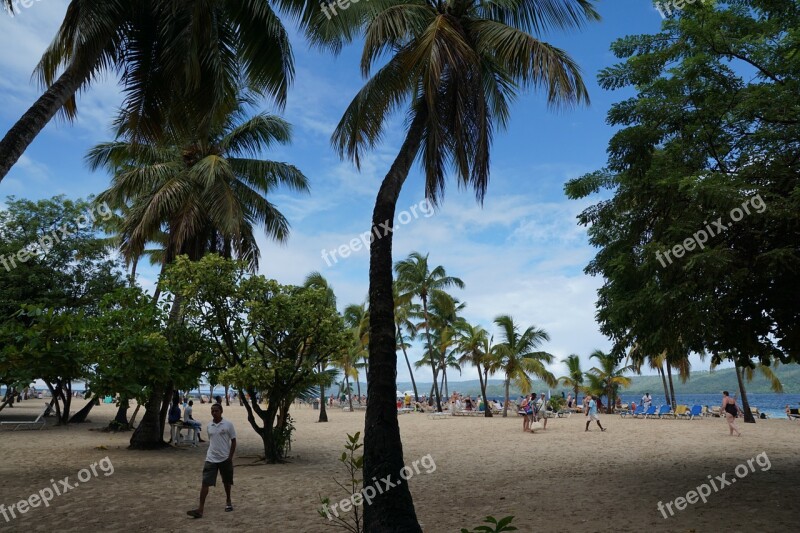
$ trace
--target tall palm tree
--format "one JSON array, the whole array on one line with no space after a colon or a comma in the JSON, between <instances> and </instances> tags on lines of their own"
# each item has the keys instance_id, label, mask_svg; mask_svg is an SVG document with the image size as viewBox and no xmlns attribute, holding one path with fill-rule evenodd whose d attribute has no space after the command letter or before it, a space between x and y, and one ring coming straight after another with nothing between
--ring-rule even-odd
<instances>
[{"instance_id":1,"label":"tall palm tree","mask_svg":"<svg viewBox=\"0 0 800 533\"><path fill-rule=\"evenodd\" d=\"M401 298L419 298L422 303L423 318L425 326L427 349L428 353L433 353L433 345L430 330L429 302L435 295L439 295L449 288L454 286L462 289L465 285L461 279L447 275L444 267L440 265L431 270L428 264L428 254L423 255L418 252L412 252L407 259L397 262L394 268L397 275L396 284ZM442 412L440 391L437 384L438 368L435 358L431 358L435 397L438 411Z\"/></svg>"},{"instance_id":2,"label":"tall palm tree","mask_svg":"<svg viewBox=\"0 0 800 533\"><path fill-rule=\"evenodd\" d=\"M545 88L550 105L569 105L588 102L588 95L577 66L566 53L534 37L551 28L575 28L599 17L590 0L409 0L401 4L388 0L355 3L325 24L322 14L316 41L338 49L343 42L365 35L361 64L363 74L368 77L378 61L382 64L350 103L331 140L341 155L359 164L364 154L381 140L389 117L405 106L408 112L408 126L399 152L380 187L373 212L371 231L382 236L371 241L369 302L371 318L370 362L379 369L369 375L371 399L366 413L364 445L364 480L392 475L404 466L392 381L396 370L392 289L392 230L398 196L415 160L420 157L425 174L426 197L435 205L441 200L449 167L453 168L459 184L474 189L478 200L483 200L489 180L489 156L494 129L506 126L510 118L509 104L523 88ZM370 531L395 530L420 531L410 492L405 485L389 494L380 494L364 511L365 528Z\"/></svg>"},{"instance_id":3,"label":"tall palm tree","mask_svg":"<svg viewBox=\"0 0 800 533\"><path fill-rule=\"evenodd\" d=\"M492 417L492 410L489 405L486 393L486 389L488 374L493 364L489 336L488 332L479 326L474 326L463 320L456 325L458 348L459 352L462 354L458 361L462 364L469 363L475 366L478 372L481 394L485 408L484 413L484 417Z\"/></svg>"},{"instance_id":4,"label":"tall palm tree","mask_svg":"<svg viewBox=\"0 0 800 533\"><path fill-rule=\"evenodd\" d=\"M336 297L332 288L325 277L316 270L308 274L304 282L304 287L309 288L313 288L325 291L327 298L327 304L336 309ZM318 422L328 422L325 392L325 382L321 381L319 385L320 411ZM317 369L318 375L325 375L330 361L326 359L319 362Z\"/></svg>"},{"instance_id":5,"label":"tall palm tree","mask_svg":"<svg viewBox=\"0 0 800 533\"><path fill-rule=\"evenodd\" d=\"M0 141L0 181L53 116L61 109L70 120L76 116L75 93L88 88L91 82L107 73L117 73L124 97L122 107L127 127L137 140L160 138L166 129L190 130L198 119L202 127L208 127L222 110L219 105L234 100L240 82L244 81L250 89L272 97L281 106L285 103L288 86L293 77L293 60L287 32L267 1L243 0L235 2L185 2L178 0L145 0L134 2L122 0L71 0L60 28L36 68L36 76L46 90ZM278 4L291 11L299 0L278 0ZM2 5L11 11L15 1L2 0Z\"/></svg>"},{"instance_id":6,"label":"tall palm tree","mask_svg":"<svg viewBox=\"0 0 800 533\"><path fill-rule=\"evenodd\" d=\"M561 361L567 365L567 376L558 377L558 381L562 384L573 389L575 401L577 402L579 388L583 386L584 378L584 374L581 368L580 359L577 354L572 354Z\"/></svg>"},{"instance_id":7,"label":"tall palm tree","mask_svg":"<svg viewBox=\"0 0 800 533\"><path fill-rule=\"evenodd\" d=\"M414 340L416 336L416 328L409 318L417 312L417 304L412 303L410 298L401 298L397 286L396 281L393 285L393 297L395 304L394 318L396 327L397 337L397 348L402 350L409 373L415 397L415 401L419 402L419 396L414 374L408 356L407 349L409 345L406 341L404 330L409 334L409 340Z\"/></svg>"},{"instance_id":8,"label":"tall palm tree","mask_svg":"<svg viewBox=\"0 0 800 533\"><path fill-rule=\"evenodd\" d=\"M598 360L600 366L589 369L588 374L593 377L601 384L603 392L607 398L607 412L612 413L614 408L617 394L620 387L629 387L632 379L623 375L634 369L633 365L618 366L618 361L616 356L597 349L589 356Z\"/></svg>"},{"instance_id":9,"label":"tall palm tree","mask_svg":"<svg viewBox=\"0 0 800 533\"><path fill-rule=\"evenodd\" d=\"M542 379L549 387L556 387L557 381L551 372L546 369L545 365L553 362L554 358L551 354L541 351L533 351L545 341L550 341L550 336L543 330L530 325L522 334L511 316L502 315L495 318L494 323L499 326L502 342L496 346L497 355L500 359L499 365L505 376L505 399L503 413L503 417L507 417L507 412L509 401L509 387L511 382L525 394L530 393L532 386L532 376Z\"/></svg>"},{"instance_id":10,"label":"tall palm tree","mask_svg":"<svg viewBox=\"0 0 800 533\"><path fill-rule=\"evenodd\" d=\"M260 224L269 238L283 242L288 236L289 225L286 219L267 198L280 184L298 191L308 191L307 178L291 164L258 159L261 150L290 142L290 126L282 119L262 113L247 119L247 105L253 101L244 96L229 106L227 115L203 136L176 136L167 143L136 143L124 133L121 140L98 145L89 152L87 160L93 169L106 168L113 176L110 188L99 195L97 201L106 202L113 208L126 208L120 234L122 255L129 261L142 255L148 242L159 240L166 233L162 270L179 255L186 254L195 261L209 251L246 260L255 272L260 254L253 228ZM130 439L133 448L147 448L161 446L166 409L158 415L152 412L158 402L154 399L148 403L141 423ZM172 316L176 318L179 300L175 299Z\"/></svg>"}]
</instances>

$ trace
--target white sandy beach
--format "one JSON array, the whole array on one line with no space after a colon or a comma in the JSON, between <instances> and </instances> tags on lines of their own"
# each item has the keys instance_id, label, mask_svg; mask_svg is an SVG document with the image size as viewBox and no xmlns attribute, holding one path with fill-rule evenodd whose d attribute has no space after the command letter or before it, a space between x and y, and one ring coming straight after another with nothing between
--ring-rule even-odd
<instances>
[{"instance_id":1,"label":"white sandy beach","mask_svg":"<svg viewBox=\"0 0 800 533\"><path fill-rule=\"evenodd\" d=\"M435 421L420 413L400 416L406 463L431 453L437 467L433 473L416 475L409 480L419 518L426 533L458 532L460 528L478 526L485 515L514 515L519 532L668 531L788 531L797 528L800 424L776 419L741 426L743 438L730 438L723 420L631 420L609 415L600 418L609 431L584 433L582 415L548 421L548 431L522 433L520 418L453 418ZM331 478L345 479L338 459L347 434L363 430L363 412L331 411L329 424L316 423L318 412L308 407L295 408L296 436L289 465L249 465L261 450L260 440L246 422L244 407L230 406L223 415L234 423L239 434L233 497L235 512L225 514L222 484L211 490L203 519L189 519L184 512L196 506L205 446L150 452L126 450L130 433L110 434L89 430L105 425L115 412L112 405L100 405L89 416L94 423L35 431L0 431L0 503L9 506L68 476L73 483L80 470L108 456L113 465L113 474L106 476L102 472L62 495L7 522L0 514L0 531L219 531L318 532L333 531L317 513L320 493L337 501L346 495ZM723 472L731 480L736 466L764 452L771 465L768 470L754 462L755 471L716 493L666 519L657 510L658 501L669 502ZM0 421L23 415L33 420L40 410L40 401L30 401L0 414ZM208 405L195 405L196 419L209 421Z\"/></svg>"}]
</instances>

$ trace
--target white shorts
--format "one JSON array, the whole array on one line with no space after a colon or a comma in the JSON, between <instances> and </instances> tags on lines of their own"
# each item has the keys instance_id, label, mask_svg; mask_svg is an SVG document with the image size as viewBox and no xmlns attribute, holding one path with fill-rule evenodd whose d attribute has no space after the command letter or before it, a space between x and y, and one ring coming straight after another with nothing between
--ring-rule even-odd
<instances>
[{"instance_id":1,"label":"white shorts","mask_svg":"<svg viewBox=\"0 0 800 533\"><path fill-rule=\"evenodd\" d=\"M592 420L597 421L599 421L599 419L598 415L594 414L591 414L587 415L587 422L591 422Z\"/></svg>"}]
</instances>

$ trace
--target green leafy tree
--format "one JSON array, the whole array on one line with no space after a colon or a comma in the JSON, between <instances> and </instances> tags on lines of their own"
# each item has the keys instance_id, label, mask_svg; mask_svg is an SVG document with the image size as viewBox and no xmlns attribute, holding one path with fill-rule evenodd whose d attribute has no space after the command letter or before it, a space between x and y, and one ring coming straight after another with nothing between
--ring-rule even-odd
<instances>
[{"instance_id":1,"label":"green leafy tree","mask_svg":"<svg viewBox=\"0 0 800 533\"><path fill-rule=\"evenodd\" d=\"M0 338L5 339L0 344L0 383L10 390L28 385L37 378L45 380L52 391L61 424L69 420L71 397L68 393L73 379L82 377L85 359L75 348L83 329L76 316L91 316L97 313L101 297L124 284L120 262L108 256L106 241L97 232L94 224L112 215L107 206L97 206L86 200L70 200L59 196L49 199L33 201L8 197L5 209L0 210ZM46 356L55 356L52 368L48 366ZM54 347L47 342L57 342Z\"/></svg>"},{"instance_id":2,"label":"green leafy tree","mask_svg":"<svg viewBox=\"0 0 800 533\"><path fill-rule=\"evenodd\" d=\"M611 49L622 62L602 70L599 80L604 89L633 88L636 94L614 105L607 116L611 125L620 128L610 141L607 168L571 181L565 188L570 198L584 198L606 188L612 196L585 210L578 220L589 227L590 242L599 249L585 272L604 277L597 304L601 331L612 339L618 361L635 345L644 354L664 354L665 376L671 381L672 367L683 373L688 353L727 354L742 368L754 360L764 363L800 361L800 311L797 306L796 273L800 267L800 195L798 191L797 140L800 136L800 111L796 104L800 83L800 62L797 55L800 7L794 0L745 0L734 2L696 2L664 21L658 34L629 36L616 41Z\"/></svg>"},{"instance_id":3,"label":"green leafy tree","mask_svg":"<svg viewBox=\"0 0 800 533\"><path fill-rule=\"evenodd\" d=\"M303 390L327 377L318 376L320 362L332 358L346 348L349 338L343 322L325 290L281 285L273 280L247 275L246 265L211 254L196 262L182 256L166 271L164 283L170 292L184 301L183 311L185 319L217 347L217 354L227 367L220 375L221 379L234 385L242 398L251 426L262 439L266 462L274 463L283 461L287 431L291 422L287 412L293 401ZM263 409L256 400L257 393L261 393L268 404Z\"/></svg>"}]
</instances>

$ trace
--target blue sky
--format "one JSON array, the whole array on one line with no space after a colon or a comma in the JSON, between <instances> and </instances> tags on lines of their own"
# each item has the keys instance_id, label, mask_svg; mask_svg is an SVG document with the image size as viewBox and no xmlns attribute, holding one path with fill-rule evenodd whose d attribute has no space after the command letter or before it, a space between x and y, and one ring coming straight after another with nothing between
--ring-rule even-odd
<instances>
[{"instance_id":1,"label":"blue sky","mask_svg":"<svg viewBox=\"0 0 800 533\"><path fill-rule=\"evenodd\" d=\"M575 216L592 202L568 201L562 192L565 181L604 166L606 147L613 130L604 122L609 106L632 93L625 91L605 92L596 85L597 71L616 63L608 45L624 35L658 32L662 19L649 0L606 0L598 3L603 20L576 33L550 33L541 38L566 50L581 66L592 101L590 107L558 112L547 109L542 94L525 93L513 105L510 127L495 136L490 185L483 208L451 181L442 207L432 216L409 216L406 224L398 224L394 242L394 260L405 258L411 251L430 252L430 262L465 280L466 288L454 294L467 304L464 316L492 331L493 317L509 313L524 327L534 324L548 331L552 340L542 347L561 359L572 353L580 354L587 369L589 352L610 347L594 320L596 291L602 280L584 275L582 270L594 254L583 228L576 225ZM310 271L321 271L333 286L341 305L362 302L367 295L368 252L363 249L329 266L320 251L335 249L368 230L375 194L402 141L402 115L395 118L382 144L365 159L360 173L348 162L340 161L330 146L330 133L363 81L358 68L360 49L356 43L336 58L313 49L292 29L297 77L282 115L294 126L294 144L265 154L268 158L294 163L311 179L310 195L280 192L271 198L289 219L293 230L287 245L277 245L260 238L262 273L285 283L300 283ZM100 192L109 185L109 177L103 172L91 173L82 161L88 149L98 142L111 140L110 123L121 97L113 77L106 78L80 96L78 121L70 125L56 120L42 132L0 186L0 200L10 195L35 199L61 194L77 198ZM30 73L64 16L67 0L47 0L35 2L13 19L0 11L0 95L0 130L6 132L40 93ZM423 181L416 168L404 187L398 206L398 214L423 200ZM155 272L144 268L139 282L151 288ZM409 380L405 363L398 365L398 380ZM472 368L466 368L462 379L477 378ZM563 374L563 364L551 367L557 376ZM417 371L417 379L430 379L426 371ZM419 348L414 348L411 357L419 357Z\"/></svg>"}]
</instances>

